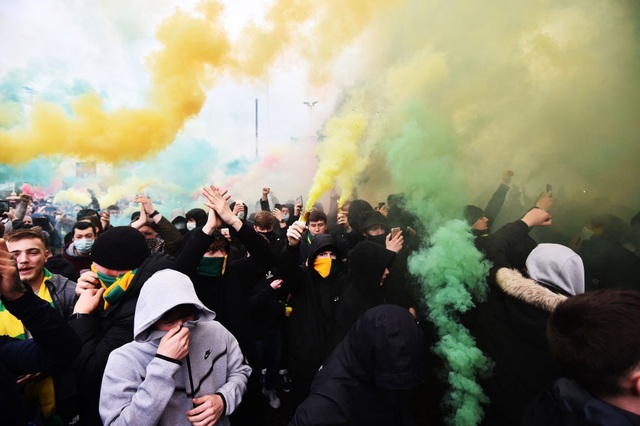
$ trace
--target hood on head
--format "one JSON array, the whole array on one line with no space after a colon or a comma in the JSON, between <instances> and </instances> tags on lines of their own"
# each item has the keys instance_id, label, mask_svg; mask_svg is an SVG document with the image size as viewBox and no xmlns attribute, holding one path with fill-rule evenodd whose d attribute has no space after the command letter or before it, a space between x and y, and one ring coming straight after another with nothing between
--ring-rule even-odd
<instances>
[{"instance_id":1,"label":"hood on head","mask_svg":"<svg viewBox=\"0 0 640 426\"><path fill-rule=\"evenodd\" d=\"M166 331L155 330L151 327L169 310L179 305L186 304L193 304L197 309L196 321L203 321L212 320L216 317L214 312L206 308L197 296L191 280L186 275L172 269L166 269L156 272L143 285L137 302L134 320L134 341L139 342L145 342L158 339L165 335Z\"/></svg>"},{"instance_id":2,"label":"hood on head","mask_svg":"<svg viewBox=\"0 0 640 426\"><path fill-rule=\"evenodd\" d=\"M395 253L378 244L371 241L361 241L350 251L348 256L349 270L349 281L365 296L370 293L379 291L381 279L385 269L390 267L395 255Z\"/></svg>"},{"instance_id":3,"label":"hood on head","mask_svg":"<svg viewBox=\"0 0 640 426\"><path fill-rule=\"evenodd\" d=\"M527 258L526 262L526 266L529 276L536 281L561 290L570 295L582 294L585 290L585 276L583 263L581 258L572 250L565 246L558 244L540 244L533 249Z\"/></svg>"},{"instance_id":4,"label":"hood on head","mask_svg":"<svg viewBox=\"0 0 640 426\"><path fill-rule=\"evenodd\" d=\"M336 239L332 234L322 234L317 235L312 238L308 260L309 265L313 265L313 262L319 253L329 250L333 251L338 254Z\"/></svg>"},{"instance_id":5,"label":"hood on head","mask_svg":"<svg viewBox=\"0 0 640 426\"><path fill-rule=\"evenodd\" d=\"M348 212L349 224L358 234L363 231L362 222L362 213L369 211L373 211L373 206L365 200L357 199L352 201L349 207Z\"/></svg>"},{"instance_id":6,"label":"hood on head","mask_svg":"<svg viewBox=\"0 0 640 426\"><path fill-rule=\"evenodd\" d=\"M473 225L477 220L484 216L484 211L480 208L476 206L471 205L467 205L464 209L464 216L466 220L469 225Z\"/></svg>"},{"instance_id":7,"label":"hood on head","mask_svg":"<svg viewBox=\"0 0 640 426\"><path fill-rule=\"evenodd\" d=\"M366 311L352 327L342 343L349 368L359 379L380 389L394 390L413 389L420 383L426 370L425 361L425 346L423 333L408 310L398 306L386 304L377 306Z\"/></svg>"},{"instance_id":8,"label":"hood on head","mask_svg":"<svg viewBox=\"0 0 640 426\"><path fill-rule=\"evenodd\" d=\"M204 209L200 208L194 208L185 213L185 217L187 220L194 219L198 228L205 225L207 221L208 217L208 213Z\"/></svg>"}]
</instances>

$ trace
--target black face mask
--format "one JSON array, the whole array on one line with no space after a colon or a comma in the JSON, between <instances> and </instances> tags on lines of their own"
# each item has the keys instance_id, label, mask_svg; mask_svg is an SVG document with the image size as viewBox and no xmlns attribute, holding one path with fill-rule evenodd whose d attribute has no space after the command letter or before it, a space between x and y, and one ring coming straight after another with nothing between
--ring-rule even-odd
<instances>
[{"instance_id":1,"label":"black face mask","mask_svg":"<svg viewBox=\"0 0 640 426\"><path fill-rule=\"evenodd\" d=\"M270 242L273 235L273 231L269 231L265 232L258 232L265 237L266 237Z\"/></svg>"},{"instance_id":2,"label":"black face mask","mask_svg":"<svg viewBox=\"0 0 640 426\"><path fill-rule=\"evenodd\" d=\"M380 245L384 247L386 247L386 235L382 234L381 235L375 236L367 236L366 239Z\"/></svg>"}]
</instances>

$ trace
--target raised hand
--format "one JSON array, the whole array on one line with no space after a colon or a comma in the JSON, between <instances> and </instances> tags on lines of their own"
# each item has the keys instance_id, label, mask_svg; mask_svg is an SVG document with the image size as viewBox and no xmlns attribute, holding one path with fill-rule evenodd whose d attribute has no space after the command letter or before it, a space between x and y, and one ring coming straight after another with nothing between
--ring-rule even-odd
<instances>
[{"instance_id":1,"label":"raised hand","mask_svg":"<svg viewBox=\"0 0 640 426\"><path fill-rule=\"evenodd\" d=\"M402 231L400 230L394 234L390 233L386 236L385 243L387 249L396 253L397 253L401 250L403 246L404 238L402 235Z\"/></svg>"},{"instance_id":2,"label":"raised hand","mask_svg":"<svg viewBox=\"0 0 640 426\"><path fill-rule=\"evenodd\" d=\"M20 297L26 290L23 283L21 282L16 262L14 258L8 250L4 239L0 239L0 295L7 300L14 300Z\"/></svg>"},{"instance_id":3,"label":"raised hand","mask_svg":"<svg viewBox=\"0 0 640 426\"><path fill-rule=\"evenodd\" d=\"M225 190L221 192L217 187L211 185L203 187L203 194L206 199L205 205L214 210L215 212L222 221L228 225L234 227L234 229L239 230L242 225L242 221L231 211L227 202L230 197Z\"/></svg>"},{"instance_id":4,"label":"raised hand","mask_svg":"<svg viewBox=\"0 0 640 426\"><path fill-rule=\"evenodd\" d=\"M304 232L309 228L306 225L299 221L295 221L288 229L286 234L290 246L296 246L300 241Z\"/></svg>"}]
</instances>

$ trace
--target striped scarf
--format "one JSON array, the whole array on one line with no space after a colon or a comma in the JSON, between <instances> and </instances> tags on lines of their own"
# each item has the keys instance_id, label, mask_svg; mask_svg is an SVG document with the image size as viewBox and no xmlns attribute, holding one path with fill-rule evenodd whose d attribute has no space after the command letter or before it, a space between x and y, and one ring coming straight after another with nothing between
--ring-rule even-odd
<instances>
[{"instance_id":1,"label":"striped scarf","mask_svg":"<svg viewBox=\"0 0 640 426\"><path fill-rule=\"evenodd\" d=\"M38 402L44 417L47 418L51 417L55 411L55 396L54 385L52 376L48 375L37 381L27 384L24 389L25 396L36 398ZM0 335L4 335L25 341L25 329L21 321L11 314L0 301ZM43 281L38 292L38 297L48 302L53 308L55 307L49 290L45 282L52 277L52 273L45 268Z\"/></svg>"},{"instance_id":2,"label":"striped scarf","mask_svg":"<svg viewBox=\"0 0 640 426\"><path fill-rule=\"evenodd\" d=\"M23 340L25 340L25 330L20 320L11 314L0 301L0 335L4 335ZM43 281L38 292L38 296L49 303L53 308L54 306L51 295L48 288L45 283L49 279L52 277L52 273L45 268Z\"/></svg>"},{"instance_id":3,"label":"striped scarf","mask_svg":"<svg viewBox=\"0 0 640 426\"><path fill-rule=\"evenodd\" d=\"M136 273L137 269L126 272L116 277L111 277L97 271L94 265L92 265L91 269L97 275L102 287L106 290L103 294L104 304L103 308L106 310L109 306L115 305L122 297L126 292Z\"/></svg>"}]
</instances>

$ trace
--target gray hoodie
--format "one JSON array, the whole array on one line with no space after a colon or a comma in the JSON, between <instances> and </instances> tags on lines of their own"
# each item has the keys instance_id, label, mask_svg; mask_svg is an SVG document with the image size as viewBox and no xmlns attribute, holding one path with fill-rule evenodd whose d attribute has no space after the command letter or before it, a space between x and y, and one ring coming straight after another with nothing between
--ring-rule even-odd
<instances>
[{"instance_id":1,"label":"gray hoodie","mask_svg":"<svg viewBox=\"0 0 640 426\"><path fill-rule=\"evenodd\" d=\"M526 261L526 265L529 276L536 281L559 289L573 296L584 293L585 289L585 276L583 262L579 255L567 247L559 244L539 244L529 255Z\"/></svg>"},{"instance_id":2,"label":"gray hoodie","mask_svg":"<svg viewBox=\"0 0 640 426\"><path fill-rule=\"evenodd\" d=\"M191 281L186 275L173 270L166 269L155 273L143 286L138 299L134 321L134 341L111 352L103 377L100 398L100 415L105 425L190 425L185 413L193 407L192 398L219 393L225 401L225 412L215 425L229 425L228 415L232 413L241 401L251 370L246 362L235 338L219 323L213 320L215 314L206 308L197 297ZM155 356L160 340L166 333L152 327L161 316L174 307L183 304L194 304L198 311L197 319L184 325L190 329L188 364L186 358L179 364ZM190 395L193 384L194 395Z\"/></svg>"}]
</instances>

